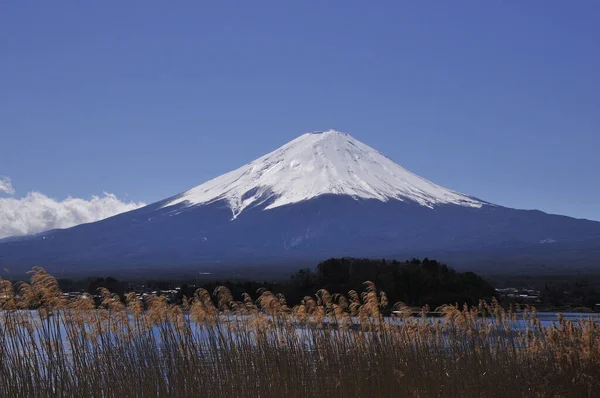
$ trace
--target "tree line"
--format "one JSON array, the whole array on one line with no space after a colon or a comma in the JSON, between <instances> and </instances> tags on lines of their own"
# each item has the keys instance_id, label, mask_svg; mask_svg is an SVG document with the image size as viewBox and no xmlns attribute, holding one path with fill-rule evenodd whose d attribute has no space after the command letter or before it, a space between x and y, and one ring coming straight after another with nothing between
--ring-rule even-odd
<instances>
[{"instance_id":1,"label":"tree line","mask_svg":"<svg viewBox=\"0 0 600 398\"><path fill-rule=\"evenodd\" d=\"M340 293L346 294L350 290L362 291L364 281L373 281L378 290L385 291L391 303L402 301L408 305L419 306L426 305L435 306L451 303L477 304L480 299L490 300L495 294L495 287L473 272L459 272L435 260L424 259L401 262L395 260L350 258L332 258L318 264L315 269L305 268L293 273L289 279L283 282L233 281L216 281L202 284L193 288L186 284L180 290L181 296L190 296L195 288L202 287L211 292L218 286L223 285L230 289L235 299L241 298L242 293L255 294L258 289L265 288L271 291L284 294L290 305L298 304L304 297L312 295L321 288L328 290L331 294Z\"/></svg>"},{"instance_id":2,"label":"tree line","mask_svg":"<svg viewBox=\"0 0 600 398\"><path fill-rule=\"evenodd\" d=\"M490 300L495 294L495 288L480 276L472 272L458 272L444 264L427 258L422 260L418 259L402 262L395 260L355 258L332 258L318 264L315 269L303 268L293 273L287 280L279 281L221 280L200 282L184 281L146 281L145 284L156 289L169 289L179 287L177 301L182 301L184 296L192 297L196 289L203 288L212 293L217 286L226 286L236 300L241 299L243 293L247 293L254 297L261 288L285 295L289 305L296 305L306 296L312 295L322 287L332 293L346 293L351 290L362 292L364 281L373 281L379 291L385 291L391 304L400 301L408 305L419 306L427 304L434 308L439 305L453 303L477 304L479 299ZM113 277L89 279L86 291L94 295L101 286L119 294L124 294L127 285Z\"/></svg>"}]
</instances>

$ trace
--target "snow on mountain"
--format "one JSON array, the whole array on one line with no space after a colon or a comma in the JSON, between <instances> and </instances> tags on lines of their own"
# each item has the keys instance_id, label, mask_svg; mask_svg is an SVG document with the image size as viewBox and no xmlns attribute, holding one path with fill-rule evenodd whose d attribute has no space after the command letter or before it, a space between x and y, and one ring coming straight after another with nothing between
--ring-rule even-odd
<instances>
[{"instance_id":1,"label":"snow on mountain","mask_svg":"<svg viewBox=\"0 0 600 398\"><path fill-rule=\"evenodd\" d=\"M270 201L265 210L307 200L326 194L347 195L357 199L376 199L385 202L389 200L412 201L430 208L442 204L453 204L468 207L482 208L482 202L468 196L449 190L424 179L404 169L378 151L342 132L331 130L323 132L304 134L274 151L255 160L250 163L189 190L167 203L163 207L181 204L188 206L211 203L221 200L227 201L235 219L246 208Z\"/></svg>"}]
</instances>

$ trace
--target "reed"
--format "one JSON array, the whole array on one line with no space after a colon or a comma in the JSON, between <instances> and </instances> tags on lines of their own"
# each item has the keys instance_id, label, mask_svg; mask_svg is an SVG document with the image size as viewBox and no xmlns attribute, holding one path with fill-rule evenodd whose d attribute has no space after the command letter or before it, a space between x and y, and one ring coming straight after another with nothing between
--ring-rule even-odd
<instances>
[{"instance_id":1,"label":"reed","mask_svg":"<svg viewBox=\"0 0 600 398\"><path fill-rule=\"evenodd\" d=\"M600 389L600 326L591 318L572 322L561 318L552 326L543 326L536 316L535 307L520 313L504 309L494 302L471 306L447 305L436 309L445 316L433 320L426 317L427 307L419 317L403 303L393 304L394 316L382 316L389 306L385 293L378 291L373 283L367 281L363 292L350 291L347 295L333 295L322 289L290 309L283 296L259 289L254 299L246 293L241 301L235 301L227 288L219 287L213 293L200 289L181 306L171 305L164 298L150 296L143 301L130 293L125 300L103 289L99 306L88 294L72 300L65 298L53 277L40 268L34 268L29 283L0 280L0 396L5 397L299 397L325 396L430 397L596 397Z\"/></svg>"}]
</instances>

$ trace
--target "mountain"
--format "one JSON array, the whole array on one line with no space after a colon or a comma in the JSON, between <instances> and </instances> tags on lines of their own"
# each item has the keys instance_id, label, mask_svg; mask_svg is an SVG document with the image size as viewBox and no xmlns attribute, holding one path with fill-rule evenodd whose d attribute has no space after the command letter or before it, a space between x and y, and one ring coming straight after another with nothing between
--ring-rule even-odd
<instances>
[{"instance_id":1,"label":"mountain","mask_svg":"<svg viewBox=\"0 0 600 398\"><path fill-rule=\"evenodd\" d=\"M167 202L164 207L180 204L191 206L207 204L222 200L226 201L232 211L234 219L247 208L264 204L267 210L316 198L323 195L349 196L355 199L374 199L385 202L392 200L409 201L431 208L437 205L448 204L481 208L483 202L438 186L407 171L374 149L344 133L333 131L305 134L274 151L240 168L198 186Z\"/></svg>"},{"instance_id":2,"label":"mountain","mask_svg":"<svg viewBox=\"0 0 600 398\"><path fill-rule=\"evenodd\" d=\"M393 257L402 259L417 256L435 257L457 267L481 270L511 270L529 268L592 267L600 265L600 223L532 211L510 209L441 187L406 170L376 150L346 134L335 131L305 134L261 158L171 198L97 222L22 238L0 241L0 265L19 272L37 264L55 272L87 274L95 272L172 272L236 269L240 272L266 267L282 270L336 256Z\"/></svg>"}]
</instances>

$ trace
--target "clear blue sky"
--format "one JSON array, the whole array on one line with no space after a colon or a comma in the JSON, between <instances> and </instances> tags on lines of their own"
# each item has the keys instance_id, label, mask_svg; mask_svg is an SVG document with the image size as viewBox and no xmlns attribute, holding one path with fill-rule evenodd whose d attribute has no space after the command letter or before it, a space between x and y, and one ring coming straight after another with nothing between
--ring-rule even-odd
<instances>
[{"instance_id":1,"label":"clear blue sky","mask_svg":"<svg viewBox=\"0 0 600 398\"><path fill-rule=\"evenodd\" d=\"M18 197L35 190L60 200L68 195L85 197L106 191L128 200L151 202L172 195L239 166L308 131L336 128L378 149L408 169L439 184L505 206L528 208L600 220L600 3L596 1L407 1L373 2L358 1L322 2L254 1L250 2L148 1L4 1L0 6L0 174L11 178Z\"/></svg>"}]
</instances>

